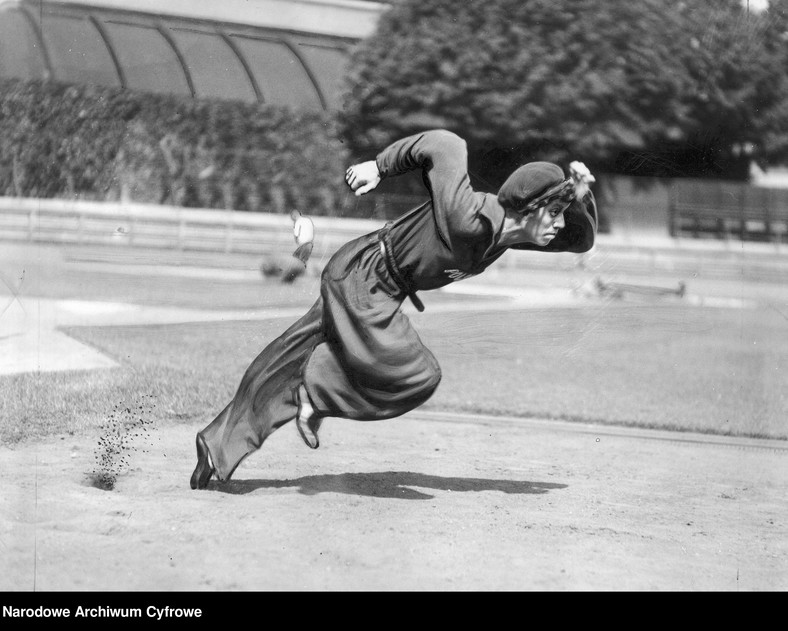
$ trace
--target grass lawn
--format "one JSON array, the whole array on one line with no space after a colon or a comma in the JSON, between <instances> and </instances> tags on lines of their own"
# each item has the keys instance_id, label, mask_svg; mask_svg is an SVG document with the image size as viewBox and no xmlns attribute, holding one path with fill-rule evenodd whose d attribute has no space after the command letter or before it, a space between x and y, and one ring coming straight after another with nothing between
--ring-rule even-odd
<instances>
[{"instance_id":1,"label":"grass lawn","mask_svg":"<svg viewBox=\"0 0 788 631\"><path fill-rule=\"evenodd\" d=\"M788 438L788 394L784 376L788 367L788 340L785 317L774 311L612 303L583 308L558 308L495 312L424 313L413 317L415 327L441 363L444 377L440 387L424 409L500 414L758 437ZM179 325L73 328L67 333L115 358L121 365L112 370L14 375L0 378L0 442L6 443L58 433L94 431L118 405L152 401L154 423L208 422L228 403L247 365L266 344L292 323L289 319L258 322L220 322Z\"/></svg>"},{"instance_id":2,"label":"grass lawn","mask_svg":"<svg viewBox=\"0 0 788 631\"><path fill-rule=\"evenodd\" d=\"M788 341L786 322L781 313L743 309L718 309L649 305L629 306L618 304L596 308L507 312L483 316L454 314L426 329L422 338L433 347L444 368L444 382L428 405L435 408L529 416L758 437L788 438L788 393L785 377L788 366ZM445 332L454 329L456 339Z\"/></svg>"}]
</instances>

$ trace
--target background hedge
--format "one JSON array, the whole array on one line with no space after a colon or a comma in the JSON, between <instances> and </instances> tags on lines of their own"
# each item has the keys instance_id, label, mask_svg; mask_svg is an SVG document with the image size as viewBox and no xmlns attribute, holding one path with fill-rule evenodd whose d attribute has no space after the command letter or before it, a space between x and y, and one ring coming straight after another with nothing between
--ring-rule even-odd
<instances>
[{"instance_id":1,"label":"background hedge","mask_svg":"<svg viewBox=\"0 0 788 631\"><path fill-rule=\"evenodd\" d=\"M142 202L201 208L230 209L288 213L293 207L314 215L370 217L386 211L359 204L349 194L342 177L351 157L339 138L331 114L295 112L284 108L236 102L199 100L91 86L77 86L46 82L2 81L0 91L0 194L8 196Z\"/></svg>"}]
</instances>

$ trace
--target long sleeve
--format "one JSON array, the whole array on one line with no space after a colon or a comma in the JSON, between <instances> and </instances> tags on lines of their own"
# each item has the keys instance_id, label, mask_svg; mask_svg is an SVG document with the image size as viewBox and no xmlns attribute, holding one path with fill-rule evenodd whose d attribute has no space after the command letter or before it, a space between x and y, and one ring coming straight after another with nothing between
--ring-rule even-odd
<instances>
[{"instance_id":1,"label":"long sleeve","mask_svg":"<svg viewBox=\"0 0 788 631\"><path fill-rule=\"evenodd\" d=\"M447 130L432 130L407 137L392 144L377 155L376 162L382 177L394 176L416 169L422 169L424 182L432 199L435 219L441 239L451 250L451 237L474 238L488 227L479 217L483 195L474 191L471 186L467 170L467 149L465 141Z\"/></svg>"}]
</instances>

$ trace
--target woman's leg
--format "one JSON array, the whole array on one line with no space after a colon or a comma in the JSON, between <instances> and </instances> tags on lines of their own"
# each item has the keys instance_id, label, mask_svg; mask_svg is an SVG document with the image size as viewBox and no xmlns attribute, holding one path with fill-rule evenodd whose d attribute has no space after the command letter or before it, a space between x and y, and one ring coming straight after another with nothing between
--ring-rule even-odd
<instances>
[{"instance_id":1,"label":"woman's leg","mask_svg":"<svg viewBox=\"0 0 788 631\"><path fill-rule=\"evenodd\" d=\"M322 341L322 298L319 298L310 311L264 349L251 364L244 375L233 399L225 408L200 434L209 450L217 478L221 480L228 480L236 468L246 456L260 448L269 435L296 416L297 410L292 391L301 383L304 364L316 345Z\"/></svg>"}]
</instances>

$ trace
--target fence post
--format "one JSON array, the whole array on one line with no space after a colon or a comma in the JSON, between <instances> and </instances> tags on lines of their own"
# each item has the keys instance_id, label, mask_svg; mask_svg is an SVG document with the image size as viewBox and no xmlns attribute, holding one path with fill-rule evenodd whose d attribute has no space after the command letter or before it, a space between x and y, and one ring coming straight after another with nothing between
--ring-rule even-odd
<instances>
[{"instance_id":1,"label":"fence post","mask_svg":"<svg viewBox=\"0 0 788 631\"><path fill-rule=\"evenodd\" d=\"M28 214L28 240L33 242L34 226L35 218L37 215L37 207L33 206Z\"/></svg>"},{"instance_id":2,"label":"fence post","mask_svg":"<svg viewBox=\"0 0 788 631\"><path fill-rule=\"evenodd\" d=\"M182 251L184 246L184 242L185 224L183 214L181 209L179 207L178 211L178 233L177 242L178 250Z\"/></svg>"},{"instance_id":3,"label":"fence post","mask_svg":"<svg viewBox=\"0 0 788 631\"><path fill-rule=\"evenodd\" d=\"M676 188L677 184L673 183L670 188L668 212L668 223L669 235L674 238L677 237L678 228L677 227Z\"/></svg>"},{"instance_id":4,"label":"fence post","mask_svg":"<svg viewBox=\"0 0 788 631\"><path fill-rule=\"evenodd\" d=\"M232 250L233 226L234 220L234 209L228 209L228 218L226 223L225 240L225 244L224 249L225 253L230 253Z\"/></svg>"}]
</instances>

